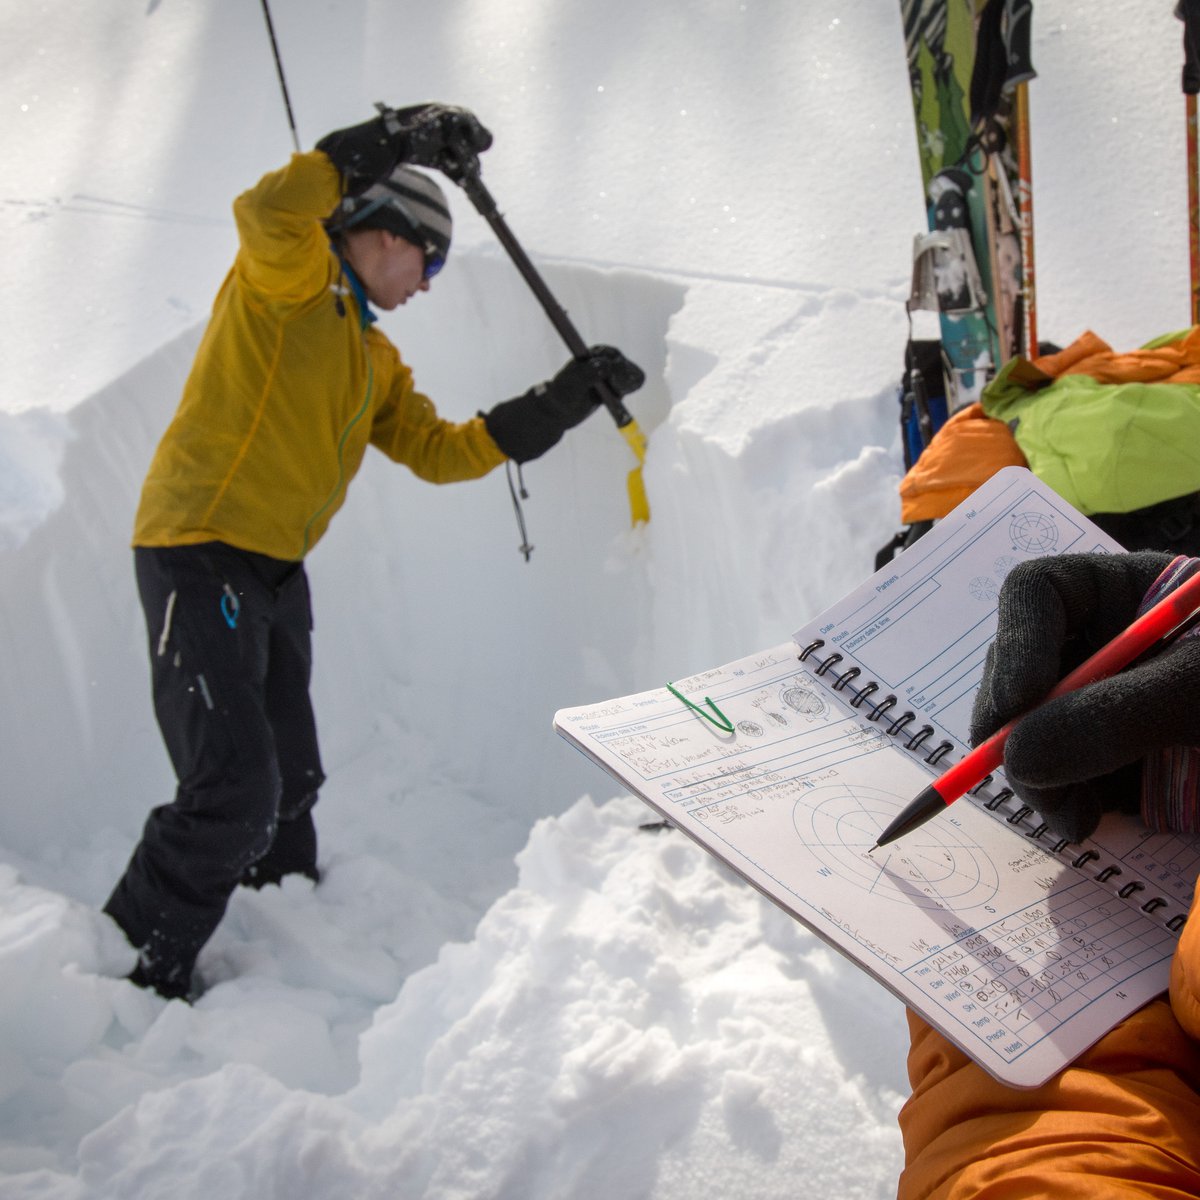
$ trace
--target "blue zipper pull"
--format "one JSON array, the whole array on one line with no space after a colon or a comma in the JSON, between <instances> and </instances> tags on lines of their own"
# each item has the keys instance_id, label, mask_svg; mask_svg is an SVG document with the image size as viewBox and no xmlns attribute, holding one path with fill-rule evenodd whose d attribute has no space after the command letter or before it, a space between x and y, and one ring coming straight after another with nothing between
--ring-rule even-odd
<instances>
[{"instance_id":1,"label":"blue zipper pull","mask_svg":"<svg viewBox=\"0 0 1200 1200\"><path fill-rule=\"evenodd\" d=\"M236 629L237 622L240 611L240 600L227 582L223 590L223 594L220 601L220 607L222 615L230 629Z\"/></svg>"}]
</instances>

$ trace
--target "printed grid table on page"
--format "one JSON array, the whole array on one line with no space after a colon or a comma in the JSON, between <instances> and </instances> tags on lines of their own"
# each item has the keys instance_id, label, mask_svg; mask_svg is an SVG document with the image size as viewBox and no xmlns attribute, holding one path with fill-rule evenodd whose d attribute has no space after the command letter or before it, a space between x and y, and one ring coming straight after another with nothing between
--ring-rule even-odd
<instances>
[{"instance_id":1,"label":"printed grid table on page","mask_svg":"<svg viewBox=\"0 0 1200 1200\"><path fill-rule=\"evenodd\" d=\"M1046 898L933 952L906 970L904 975L938 1001L944 1011L956 1012L964 1030L1011 1063L1071 1018L1113 993L1120 1000L1120 988L1171 957L1178 941L1166 928L1148 938L1146 920L1137 907L1112 895L1097 896L1097 886L1086 880L1062 888Z\"/></svg>"}]
</instances>

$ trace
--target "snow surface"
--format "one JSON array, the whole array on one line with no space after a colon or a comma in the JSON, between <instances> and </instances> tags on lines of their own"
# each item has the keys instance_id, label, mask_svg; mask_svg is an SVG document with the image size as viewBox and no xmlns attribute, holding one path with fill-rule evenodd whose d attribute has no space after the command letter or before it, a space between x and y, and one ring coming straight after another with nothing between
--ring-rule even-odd
<instances>
[{"instance_id":1,"label":"snow surface","mask_svg":"<svg viewBox=\"0 0 1200 1200\"><path fill-rule=\"evenodd\" d=\"M533 562L524 564L502 472L475 484L432 489L372 455L310 567L316 604L316 699L329 778L319 810L324 881L239 894L199 965L209 989L193 1007L161 1001L122 982L133 953L99 910L152 807L173 785L150 711L142 629L127 544L137 490L233 251L230 199L292 149L260 6L228 0L152 0L144 5L7 5L2 42L5 176L0 221L9 285L0 297L0 603L5 802L0 809L0 1197L675 1198L890 1195L902 1156L894 1115L905 1094L903 1015L897 1003L677 834L639 831L648 812L550 732L554 709L640 689L776 642L859 580L898 523L895 383L902 358L911 239L924 223L897 0L708 0L647 5L638 0L277 3L274 15L302 143L367 115L374 100L468 104L496 133L483 178L585 337L619 344L650 377L630 405L649 436L650 525L631 532L623 486L631 456L602 413L526 472ZM1040 332L1063 343L1090 327L1122 349L1188 323L1181 33L1167 3L1041 1L1035 17L1034 156ZM431 292L383 322L445 414L463 418L557 369L565 351L485 224L455 195L456 251Z\"/></svg>"}]
</instances>

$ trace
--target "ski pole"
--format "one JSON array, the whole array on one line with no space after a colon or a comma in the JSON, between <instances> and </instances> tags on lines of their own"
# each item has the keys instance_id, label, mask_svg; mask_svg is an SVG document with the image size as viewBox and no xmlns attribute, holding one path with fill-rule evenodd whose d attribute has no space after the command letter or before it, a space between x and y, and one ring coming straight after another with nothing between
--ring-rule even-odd
<instances>
[{"instance_id":1,"label":"ski pole","mask_svg":"<svg viewBox=\"0 0 1200 1200\"><path fill-rule=\"evenodd\" d=\"M1030 359L1037 357L1038 351L1032 174L1032 162L1028 94L1028 84L1023 82L1017 85L1015 99L1016 138L1018 155L1018 203L1022 274L1022 292L1026 357Z\"/></svg>"},{"instance_id":2,"label":"ski pole","mask_svg":"<svg viewBox=\"0 0 1200 1200\"><path fill-rule=\"evenodd\" d=\"M1188 187L1188 206L1191 318L1192 325L1200 323L1200 174L1200 154L1197 109L1197 94L1200 90L1200 0L1182 0L1175 10L1184 23L1184 43L1185 59L1182 74L1182 89L1185 96Z\"/></svg>"},{"instance_id":3,"label":"ski pole","mask_svg":"<svg viewBox=\"0 0 1200 1200\"><path fill-rule=\"evenodd\" d=\"M1188 207L1191 319L1193 325L1200 323L1200 181L1198 177L1200 162L1197 145L1198 132L1197 97L1193 91L1185 95L1188 190Z\"/></svg>"},{"instance_id":4,"label":"ski pole","mask_svg":"<svg viewBox=\"0 0 1200 1200\"><path fill-rule=\"evenodd\" d=\"M1028 84L1036 75L1031 58L1032 0L1006 0L1003 26L1007 62L1005 89L1013 91L1014 109L1013 121L1018 163L1018 199L1019 229L1022 271L1022 297L1024 313L1024 339L1026 356L1031 359L1037 356L1038 350L1034 250L1034 235L1031 144Z\"/></svg>"},{"instance_id":5,"label":"ski pole","mask_svg":"<svg viewBox=\"0 0 1200 1200\"><path fill-rule=\"evenodd\" d=\"M579 359L587 357L588 347L514 235L482 180L477 155L450 152L441 169L462 188L475 208L485 219L523 277L573 356ZM627 482L633 525L649 521L649 508L641 472L646 452L646 438L619 395L607 385L600 385L598 390L618 429L637 459L638 465L630 472Z\"/></svg>"},{"instance_id":6,"label":"ski pole","mask_svg":"<svg viewBox=\"0 0 1200 1200\"><path fill-rule=\"evenodd\" d=\"M920 440L923 448L928 448L934 435L933 423L928 401L928 394L922 372L915 365L910 372L911 394L916 413Z\"/></svg>"},{"instance_id":7,"label":"ski pole","mask_svg":"<svg viewBox=\"0 0 1200 1200\"><path fill-rule=\"evenodd\" d=\"M268 0L262 0L262 7L271 44L284 103L295 149L299 153L301 148L287 85L282 61L276 37Z\"/></svg>"}]
</instances>

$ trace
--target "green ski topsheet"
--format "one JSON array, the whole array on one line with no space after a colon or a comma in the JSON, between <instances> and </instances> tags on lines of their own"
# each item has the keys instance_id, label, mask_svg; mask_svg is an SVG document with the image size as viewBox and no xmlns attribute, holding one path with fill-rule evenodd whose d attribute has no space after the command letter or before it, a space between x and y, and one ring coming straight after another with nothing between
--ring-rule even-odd
<instances>
[{"instance_id":1,"label":"green ski topsheet","mask_svg":"<svg viewBox=\"0 0 1200 1200\"><path fill-rule=\"evenodd\" d=\"M984 384L1015 351L1018 340L1015 317L1007 315L1020 284L1019 243L1010 229L994 234L1013 214L1009 198L1017 193L1016 159L1008 142L1006 113L1001 113L998 123L1004 133L1005 149L997 157L995 179L988 181L988 157L971 139L970 88L975 59L977 19L987 0L900 0L921 168L930 230L936 228L928 190L935 175L944 169L957 167L971 177L967 197L970 234L987 302L977 310L940 316L943 349L952 371L950 405L955 410L978 398ZM1003 322L997 318L997 280L1008 299ZM994 215L989 223L989 202Z\"/></svg>"}]
</instances>

